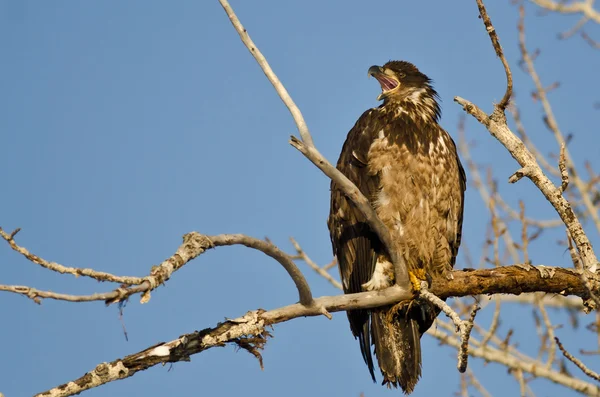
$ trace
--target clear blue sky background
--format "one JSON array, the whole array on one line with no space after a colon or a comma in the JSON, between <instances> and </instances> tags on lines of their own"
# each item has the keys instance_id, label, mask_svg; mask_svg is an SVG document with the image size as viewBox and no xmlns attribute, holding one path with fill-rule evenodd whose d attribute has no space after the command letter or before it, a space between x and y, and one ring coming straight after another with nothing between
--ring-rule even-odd
<instances>
[{"instance_id":1,"label":"clear blue sky background","mask_svg":"<svg viewBox=\"0 0 600 397\"><path fill-rule=\"evenodd\" d=\"M289 235L295 237L315 261L324 264L332 259L326 223L329 201L328 180L286 142L296 131L291 117L236 34L217 1L40 2L0 0L0 93L2 182L0 225L8 231L21 226L18 242L47 259L71 266L89 267L122 275L146 275L152 266L173 254L185 232L240 233L269 238L290 253ZM366 75L367 67L394 59L410 60L433 79L443 101L442 125L454 135L461 110L451 99L458 94L489 110L503 96L505 80L473 1L344 1L233 1L236 12L302 110L320 151L334 163L349 129L364 110L377 105L378 84ZM235 246L211 251L184 267L143 306L137 297L127 304L124 317L130 340L125 341L116 306L45 301L40 307L26 298L6 293L0 295L0 327L3 343L0 359L0 391L11 397L28 396L81 376L100 362L112 360L258 308L274 308L297 301L295 288L279 265L260 253ZM192 357L192 362L154 368L84 394L88 396L191 396L206 395L318 396L401 395L372 383L342 313L330 321L323 318L300 319L276 326L264 353L264 372L253 357L228 346ZM570 148L580 159L597 157L599 111L592 109L597 97L600 54L578 38L559 42L555 35L575 23L576 17L541 16L528 4L528 47L543 49L537 65L546 85L559 79L563 86L551 96L561 128L577 135ZM555 142L540 121L542 108L529 97L533 83L518 67L517 9L507 1L488 1L489 10L514 71L516 98L531 136L544 151L556 150ZM525 197L531 216L552 217L552 210L527 180L510 186L505 182L517 164L481 126L468 119L468 138L478 142L472 154L477 161L493 166L501 190L512 204ZM0 282L76 294L111 290L114 286L52 273L26 261L0 244ZM459 386L455 352L424 336L424 374L414 396L452 396ZM468 190L464 236L472 251L478 255L489 216L475 188ZM537 344L529 310L507 306L500 334L517 324L517 339L526 352L536 355ZM470 363L486 387L497 395L516 395L519 387L501 367L474 359ZM531 246L534 263L570 266L568 254L554 243L564 234L557 234ZM558 330L569 347L595 349L594 338L586 332L574 333ZM339 293L325 281L303 267L316 296ZM532 384L539 396L570 395L563 389L538 380ZM491 307L479 316L483 325L490 320ZM566 324L566 318L553 313L554 321ZM598 247L598 235L587 227Z\"/></svg>"}]
</instances>

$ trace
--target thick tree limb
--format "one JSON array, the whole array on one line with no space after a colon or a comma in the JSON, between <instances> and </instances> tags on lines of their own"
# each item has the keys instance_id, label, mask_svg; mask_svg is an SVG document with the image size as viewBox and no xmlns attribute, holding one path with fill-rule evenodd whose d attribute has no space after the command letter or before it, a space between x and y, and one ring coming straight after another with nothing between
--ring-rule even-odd
<instances>
[{"instance_id":1,"label":"thick tree limb","mask_svg":"<svg viewBox=\"0 0 600 397\"><path fill-rule=\"evenodd\" d=\"M429 290L440 298L456 297L491 294L503 294L507 293L516 295L538 291L566 296L571 295L576 295L585 299L589 299L589 293L582 281L579 272L573 269L558 267L534 266L525 264L506 266L490 269L466 270L456 270L452 272L453 280L434 279ZM589 280L593 285L591 290L596 293L600 287L600 277L590 273Z\"/></svg>"}]
</instances>

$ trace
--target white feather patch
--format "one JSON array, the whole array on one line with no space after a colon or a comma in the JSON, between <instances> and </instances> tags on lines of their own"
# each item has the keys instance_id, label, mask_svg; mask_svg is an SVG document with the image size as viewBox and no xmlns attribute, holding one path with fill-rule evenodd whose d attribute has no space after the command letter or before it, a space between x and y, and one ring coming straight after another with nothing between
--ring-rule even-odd
<instances>
[{"instance_id":1,"label":"white feather patch","mask_svg":"<svg viewBox=\"0 0 600 397\"><path fill-rule=\"evenodd\" d=\"M391 285L392 281L389 275L393 273L393 267L392 263L386 260L379 258L376 263L375 269L371 278L367 283L362 284L363 289L366 291L378 290L386 288Z\"/></svg>"}]
</instances>

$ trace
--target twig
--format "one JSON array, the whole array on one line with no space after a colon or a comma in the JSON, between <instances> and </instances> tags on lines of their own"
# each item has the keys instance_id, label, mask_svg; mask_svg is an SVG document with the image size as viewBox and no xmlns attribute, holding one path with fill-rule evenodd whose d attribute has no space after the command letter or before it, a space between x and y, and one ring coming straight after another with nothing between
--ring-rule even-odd
<instances>
[{"instance_id":1,"label":"twig","mask_svg":"<svg viewBox=\"0 0 600 397\"><path fill-rule=\"evenodd\" d=\"M582 16L572 28L567 31L560 34L559 33L559 38L562 39L566 39L570 37L579 31L589 20L590 19L586 16Z\"/></svg>"},{"instance_id":2,"label":"twig","mask_svg":"<svg viewBox=\"0 0 600 397\"><path fill-rule=\"evenodd\" d=\"M495 334L499 325L500 321L501 304L502 300L496 300L495 304L495 308L491 324L488 331L481 342L483 346L485 346Z\"/></svg>"},{"instance_id":3,"label":"twig","mask_svg":"<svg viewBox=\"0 0 600 397\"><path fill-rule=\"evenodd\" d=\"M290 143L303 154L329 177L346 195L358 208L364 216L369 225L386 247L394 265L395 272L396 284L402 286L408 286L409 282L407 268L403 261L396 251L388 229L378 217L375 211L368 200L352 182L344 175L334 167L319 153L316 148L306 145L292 136Z\"/></svg>"},{"instance_id":4,"label":"twig","mask_svg":"<svg viewBox=\"0 0 600 397\"><path fill-rule=\"evenodd\" d=\"M479 12L489 36L492 42L494 50L504 66L507 82L506 90L504 96L500 102L496 105L499 110L504 111L508 105L512 95L513 84L512 73L503 52L503 50L500 44L498 36L484 5L483 0L476 0L479 10Z\"/></svg>"},{"instance_id":5,"label":"twig","mask_svg":"<svg viewBox=\"0 0 600 397\"><path fill-rule=\"evenodd\" d=\"M473 371L471 369L467 369L467 371L466 375L468 376L470 384L480 393L482 397L491 397L491 395L478 380L475 375Z\"/></svg>"},{"instance_id":6,"label":"twig","mask_svg":"<svg viewBox=\"0 0 600 397\"><path fill-rule=\"evenodd\" d=\"M239 35L243 43L257 62L272 85L290 112L298 129L304 143L309 146L314 146L314 144L306 123L300 110L295 103L284 86L271 68L265 57L254 43L229 4L227 0L219 0L233 26Z\"/></svg>"},{"instance_id":7,"label":"twig","mask_svg":"<svg viewBox=\"0 0 600 397\"><path fill-rule=\"evenodd\" d=\"M559 168L561 175L561 182L560 193L564 192L567 188L569 183L569 177L567 169L566 164L565 150L566 146L565 142L563 142L560 149L559 164ZM581 194L585 194L585 192L581 192Z\"/></svg>"},{"instance_id":8,"label":"twig","mask_svg":"<svg viewBox=\"0 0 600 397\"><path fill-rule=\"evenodd\" d=\"M16 229L11 233L6 233L0 226L0 235L10 246L13 250L19 253L32 262L50 270L63 274L71 274L77 277L82 276L89 277L101 281L113 282L130 285L138 285L144 282L144 278L124 276L118 276L105 272L101 272L87 268L80 268L68 267L55 262L46 261L46 260L32 253L25 248L17 244L14 238L21 229L20 228Z\"/></svg>"},{"instance_id":9,"label":"twig","mask_svg":"<svg viewBox=\"0 0 600 397\"><path fill-rule=\"evenodd\" d=\"M584 374L591 378L597 380L595 381L600 381L600 374L597 373L591 370L580 360L568 352L564 347L557 336L554 339L556 343L566 359L567 359L577 366Z\"/></svg>"},{"instance_id":10,"label":"twig","mask_svg":"<svg viewBox=\"0 0 600 397\"><path fill-rule=\"evenodd\" d=\"M338 258L334 257L331 262L326 265L323 266L323 270L327 271L328 270L336 266L337 264L337 259Z\"/></svg>"},{"instance_id":11,"label":"twig","mask_svg":"<svg viewBox=\"0 0 600 397\"><path fill-rule=\"evenodd\" d=\"M600 42L595 40L584 31L580 31L582 32L580 33L582 37L591 47L596 49L600 49Z\"/></svg>"},{"instance_id":12,"label":"twig","mask_svg":"<svg viewBox=\"0 0 600 397\"><path fill-rule=\"evenodd\" d=\"M529 254L529 237L527 229L528 223L525 216L525 207L524 203L521 199L519 202L520 210L520 218L522 226L521 235L521 239L522 243L521 246L523 254L523 261L526 263L530 263Z\"/></svg>"},{"instance_id":13,"label":"twig","mask_svg":"<svg viewBox=\"0 0 600 397\"><path fill-rule=\"evenodd\" d=\"M520 388L520 396L522 397L526 397L526 385L522 370L514 370L512 372L519 384Z\"/></svg>"},{"instance_id":14,"label":"twig","mask_svg":"<svg viewBox=\"0 0 600 397\"><path fill-rule=\"evenodd\" d=\"M105 293L99 293L88 295L73 295L40 290L32 287L17 285L0 285L0 291L11 292L25 296L31 299L37 304L41 304L41 299L52 299L73 302L105 301L108 299L113 299L120 294L116 291L122 291L123 296L125 294L125 290L118 289L118 290ZM145 292L146 287L138 286L134 288L138 292Z\"/></svg>"},{"instance_id":15,"label":"twig","mask_svg":"<svg viewBox=\"0 0 600 397\"><path fill-rule=\"evenodd\" d=\"M549 342L554 338L554 328L549 317L544 305L541 300L540 300L535 303L542 317L542 320L546 329L546 333L549 344L547 355L547 360L546 367L551 368L554 362L556 351L554 345Z\"/></svg>"},{"instance_id":16,"label":"twig","mask_svg":"<svg viewBox=\"0 0 600 397\"><path fill-rule=\"evenodd\" d=\"M290 237L290 240L295 248L300 259L301 259L312 269L329 282L336 288L341 290L343 285L337 280L322 267L318 266L305 252L297 242L295 239Z\"/></svg>"}]
</instances>

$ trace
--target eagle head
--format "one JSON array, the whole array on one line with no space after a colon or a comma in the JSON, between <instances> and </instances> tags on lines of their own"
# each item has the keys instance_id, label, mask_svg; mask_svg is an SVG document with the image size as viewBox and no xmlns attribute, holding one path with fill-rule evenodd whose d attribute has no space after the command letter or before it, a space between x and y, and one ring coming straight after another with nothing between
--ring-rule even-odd
<instances>
[{"instance_id":1,"label":"eagle head","mask_svg":"<svg viewBox=\"0 0 600 397\"><path fill-rule=\"evenodd\" d=\"M369 78L371 75L380 83L382 91L376 100L384 100L384 104L396 104L404 107L409 104L424 115L426 115L437 121L440 114L440 108L437 101L438 95L431 85L431 80L416 67L411 63L404 61L390 61L382 66L371 66L368 71Z\"/></svg>"}]
</instances>

